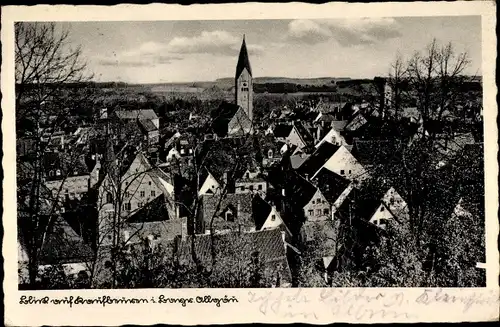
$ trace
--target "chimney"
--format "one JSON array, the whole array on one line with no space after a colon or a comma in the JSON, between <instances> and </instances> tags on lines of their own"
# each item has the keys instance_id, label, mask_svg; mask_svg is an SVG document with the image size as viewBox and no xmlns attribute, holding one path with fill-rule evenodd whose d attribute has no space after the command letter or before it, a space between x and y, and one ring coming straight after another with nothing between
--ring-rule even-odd
<instances>
[{"instance_id":1,"label":"chimney","mask_svg":"<svg viewBox=\"0 0 500 327\"><path fill-rule=\"evenodd\" d=\"M286 242L285 238L286 240L286 235L285 231L281 231L281 235L283 243L285 250L286 252Z\"/></svg>"},{"instance_id":2,"label":"chimney","mask_svg":"<svg viewBox=\"0 0 500 327\"><path fill-rule=\"evenodd\" d=\"M240 216L239 215L241 207L239 198L237 202L236 217Z\"/></svg>"},{"instance_id":3,"label":"chimney","mask_svg":"<svg viewBox=\"0 0 500 327\"><path fill-rule=\"evenodd\" d=\"M307 173L304 174L305 179L309 181L309 174Z\"/></svg>"}]
</instances>

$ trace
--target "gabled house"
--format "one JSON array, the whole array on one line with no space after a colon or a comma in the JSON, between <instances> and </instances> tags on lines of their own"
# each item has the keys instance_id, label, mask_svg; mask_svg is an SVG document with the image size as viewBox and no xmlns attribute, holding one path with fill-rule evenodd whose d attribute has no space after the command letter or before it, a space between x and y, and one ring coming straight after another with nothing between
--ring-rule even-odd
<instances>
[{"instance_id":1,"label":"gabled house","mask_svg":"<svg viewBox=\"0 0 500 327\"><path fill-rule=\"evenodd\" d=\"M267 181L263 177L260 169L255 161L251 159L247 161L246 169L241 173L236 176L238 176L235 181L235 193L248 193L265 195L267 191Z\"/></svg>"},{"instance_id":2,"label":"gabled house","mask_svg":"<svg viewBox=\"0 0 500 327\"><path fill-rule=\"evenodd\" d=\"M327 200L320 190L307 180L293 172L284 177L284 194L283 194L285 205L284 211L285 215L285 219L289 219L286 216L292 216L294 220L298 218L304 222L319 221L329 219L331 216L331 205ZM291 222L289 223L296 226L301 223L300 221Z\"/></svg>"},{"instance_id":3,"label":"gabled house","mask_svg":"<svg viewBox=\"0 0 500 327\"><path fill-rule=\"evenodd\" d=\"M199 176L199 181L198 186L199 184L198 196L202 196L206 194L217 194L221 189L221 184L206 167L201 172Z\"/></svg>"},{"instance_id":4,"label":"gabled house","mask_svg":"<svg viewBox=\"0 0 500 327\"><path fill-rule=\"evenodd\" d=\"M334 217L350 217L350 219L359 219L368 222L377 227L384 229L390 221L394 221L399 224L406 224L409 220L409 209L407 204L397 191L392 187L375 186L368 189L354 189L334 215Z\"/></svg>"},{"instance_id":5,"label":"gabled house","mask_svg":"<svg viewBox=\"0 0 500 327\"><path fill-rule=\"evenodd\" d=\"M331 143L335 145L347 145L347 143L343 135L342 134L347 123L347 121L331 121L330 128L330 129L323 137L315 146L316 148L320 146L323 142L327 142Z\"/></svg>"},{"instance_id":6,"label":"gabled house","mask_svg":"<svg viewBox=\"0 0 500 327\"><path fill-rule=\"evenodd\" d=\"M294 145L299 148L303 148L307 146L307 144L303 137L300 133L298 129L295 125L279 124L273 129L273 134L276 139L285 143Z\"/></svg>"},{"instance_id":7,"label":"gabled house","mask_svg":"<svg viewBox=\"0 0 500 327\"><path fill-rule=\"evenodd\" d=\"M312 181L319 189L324 195L327 200L332 206L332 219L335 212L342 204L347 197L354 188L354 183L343 177L327 169L323 168L316 175Z\"/></svg>"},{"instance_id":8,"label":"gabled house","mask_svg":"<svg viewBox=\"0 0 500 327\"><path fill-rule=\"evenodd\" d=\"M281 228L280 229L286 232L288 238L292 235L286 226L279 212L275 206L270 204L257 194L253 197L252 204L252 215L255 223L255 227L257 231L269 229Z\"/></svg>"},{"instance_id":9,"label":"gabled house","mask_svg":"<svg viewBox=\"0 0 500 327\"><path fill-rule=\"evenodd\" d=\"M368 177L367 171L356 159L345 146L334 145L328 142L323 142L313 153L299 168L298 172L306 178L312 178L323 168L325 168L352 181L360 182Z\"/></svg>"},{"instance_id":10,"label":"gabled house","mask_svg":"<svg viewBox=\"0 0 500 327\"><path fill-rule=\"evenodd\" d=\"M139 126L147 141L149 145L157 144L159 141L159 130L158 128L152 120L148 119L139 119Z\"/></svg>"},{"instance_id":11,"label":"gabled house","mask_svg":"<svg viewBox=\"0 0 500 327\"><path fill-rule=\"evenodd\" d=\"M179 214L180 206L176 200L175 177L173 174L168 174L158 167L153 167L142 153L138 153L124 174L120 175L115 169L108 168L105 176L98 188L97 207L99 219L98 226L100 243L110 243L113 238L113 222L119 214L122 220L131 217L141 212L144 212L152 208L161 208L166 211L162 216L164 220L179 218Z\"/></svg>"}]
</instances>

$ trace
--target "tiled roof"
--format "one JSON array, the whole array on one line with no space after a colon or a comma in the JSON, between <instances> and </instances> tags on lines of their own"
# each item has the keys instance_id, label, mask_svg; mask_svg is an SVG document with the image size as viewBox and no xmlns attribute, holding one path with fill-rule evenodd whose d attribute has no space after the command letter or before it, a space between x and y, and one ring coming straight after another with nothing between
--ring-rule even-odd
<instances>
[{"instance_id":1,"label":"tiled roof","mask_svg":"<svg viewBox=\"0 0 500 327\"><path fill-rule=\"evenodd\" d=\"M157 130L157 128L153 122L149 119L140 119L139 122L141 126L144 130L144 131L149 132L156 130Z\"/></svg>"},{"instance_id":2,"label":"tiled roof","mask_svg":"<svg viewBox=\"0 0 500 327\"><path fill-rule=\"evenodd\" d=\"M132 243L140 242L142 239L147 238L151 235L153 236L153 240L164 243L173 240L178 236L182 235L186 236L187 230L187 219L185 216L184 218L160 221L153 221L129 223L123 228L129 232L129 241Z\"/></svg>"},{"instance_id":3,"label":"tiled roof","mask_svg":"<svg viewBox=\"0 0 500 327\"><path fill-rule=\"evenodd\" d=\"M277 268L281 265L280 270L283 279L287 281L291 281L291 275L286 256L285 246L282 236L282 232L278 229L267 230L247 233L230 233L214 235L196 235L194 242L194 246L195 252L199 260L206 266L211 266L212 252L212 239L213 239L216 252L219 254L230 253L232 249L223 249L223 247L235 247L234 251L238 251L242 258L250 258L254 253L258 253L261 261L269 268ZM192 235L178 244L178 257L180 262L184 264L188 264L192 263Z\"/></svg>"},{"instance_id":4,"label":"tiled roof","mask_svg":"<svg viewBox=\"0 0 500 327\"><path fill-rule=\"evenodd\" d=\"M118 118L123 119L140 119L140 120L144 119L155 120L159 119L155 112L151 109L143 109L139 110L118 110L114 112Z\"/></svg>"},{"instance_id":5,"label":"tiled roof","mask_svg":"<svg viewBox=\"0 0 500 327\"><path fill-rule=\"evenodd\" d=\"M340 132L344 130L345 126L346 126L348 121L344 120L336 120L331 122L331 125L334 130Z\"/></svg>"},{"instance_id":6,"label":"tiled roof","mask_svg":"<svg viewBox=\"0 0 500 327\"><path fill-rule=\"evenodd\" d=\"M205 228L209 230L211 221L214 216L214 224L216 229L224 229L226 228L237 229L239 225L246 227L253 227L255 226L252 215L252 194L248 193L242 194L229 193L222 196L220 195L209 195L207 194L202 196L202 212L205 223ZM225 221L224 217L221 217L228 209L232 211L234 215L234 222Z\"/></svg>"},{"instance_id":7,"label":"tiled roof","mask_svg":"<svg viewBox=\"0 0 500 327\"><path fill-rule=\"evenodd\" d=\"M147 203L141 208L133 213L127 220L128 223L133 223L152 222L168 220L175 217L170 217L169 210L169 206L172 206L171 200L167 199L165 195L161 194L151 201Z\"/></svg>"},{"instance_id":8,"label":"tiled roof","mask_svg":"<svg viewBox=\"0 0 500 327\"><path fill-rule=\"evenodd\" d=\"M328 142L323 142L304 163L299 167L298 172L303 176L307 175L311 177L319 171L323 166L336 152L340 147L340 146L332 144Z\"/></svg>"},{"instance_id":9,"label":"tiled roof","mask_svg":"<svg viewBox=\"0 0 500 327\"><path fill-rule=\"evenodd\" d=\"M350 181L339 175L327 169L323 168L319 172L314 178L314 181L321 192L325 197L329 203L333 204L345 190L349 185Z\"/></svg>"}]
</instances>

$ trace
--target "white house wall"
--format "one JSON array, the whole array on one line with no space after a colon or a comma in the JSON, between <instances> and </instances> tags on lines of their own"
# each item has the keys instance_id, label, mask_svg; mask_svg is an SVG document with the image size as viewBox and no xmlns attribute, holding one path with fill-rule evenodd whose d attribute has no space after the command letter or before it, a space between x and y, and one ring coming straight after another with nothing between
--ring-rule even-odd
<instances>
[{"instance_id":1,"label":"white house wall","mask_svg":"<svg viewBox=\"0 0 500 327\"><path fill-rule=\"evenodd\" d=\"M341 146L329 160L325 163L323 167L335 173L352 181L356 180L357 181L363 180L367 177L366 170L344 146Z\"/></svg>"}]
</instances>

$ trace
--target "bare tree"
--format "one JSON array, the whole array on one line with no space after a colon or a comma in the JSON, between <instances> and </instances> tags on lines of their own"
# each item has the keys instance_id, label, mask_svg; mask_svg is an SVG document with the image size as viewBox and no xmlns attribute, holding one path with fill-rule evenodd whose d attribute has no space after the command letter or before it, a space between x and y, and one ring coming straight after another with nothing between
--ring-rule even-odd
<instances>
[{"instance_id":1,"label":"bare tree","mask_svg":"<svg viewBox=\"0 0 500 327\"><path fill-rule=\"evenodd\" d=\"M29 135L33 140L33 150L28 159L18 156L18 163L28 160L31 168L26 183L27 187L18 190L18 196L28 199L21 222L31 231L26 242L29 246L29 275L30 283L34 285L38 269L39 254L44 242L44 236L54 217L54 213L60 205L59 201L52 201L48 222L40 217L40 202L46 169L44 165L44 152L49 148L48 144L57 128L64 124L70 109L64 105L70 96L68 85L88 81L90 76L86 74L86 65L81 58L81 52L80 48L72 49L69 44L69 31L60 29L53 23L15 23L15 65L17 134ZM63 177L59 190L53 197L57 199L65 181ZM75 154L68 157L75 158Z\"/></svg>"}]
</instances>

